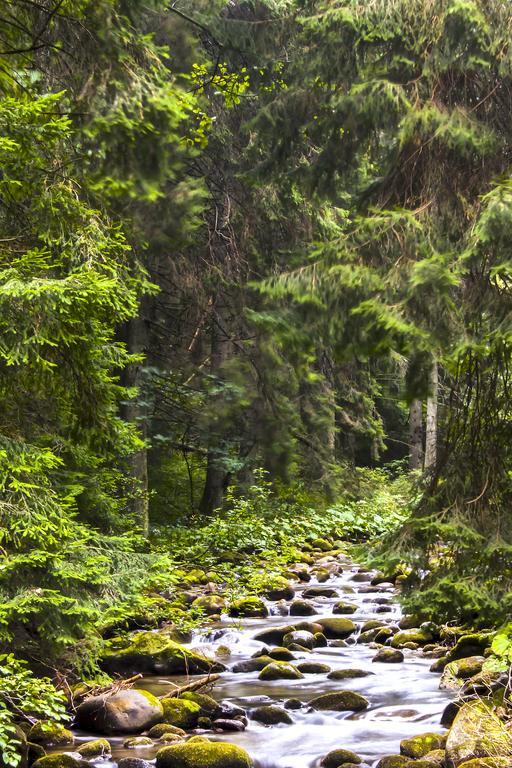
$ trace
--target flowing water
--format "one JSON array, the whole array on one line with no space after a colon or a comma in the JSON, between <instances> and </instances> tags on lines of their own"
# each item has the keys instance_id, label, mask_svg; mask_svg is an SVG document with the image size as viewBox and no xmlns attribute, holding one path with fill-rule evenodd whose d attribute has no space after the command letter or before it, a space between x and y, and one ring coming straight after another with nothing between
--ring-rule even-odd
<instances>
[{"instance_id":1,"label":"flowing water","mask_svg":"<svg viewBox=\"0 0 512 768\"><path fill-rule=\"evenodd\" d=\"M259 681L258 672L236 673L230 671L235 663L249 658L264 646L253 638L262 629L332 616L332 605L341 598L358 605L358 611L348 617L360 626L369 619L378 619L394 625L401 618L400 607L392 601L394 591L391 586L371 587L368 581L353 581L358 569L351 561L340 560L344 572L331 578L325 586L336 588L339 597L310 600L316 611L315 615L304 617L271 616L267 618L236 620L226 617L214 627L197 633L191 645L211 655L221 646L229 646L228 671L223 673L213 692L214 697L243 707L249 714L249 725L243 733L207 733L209 738L228 741L244 747L252 756L258 768L308 768L318 765L320 758L332 749L345 748L355 751L370 765L385 754L398 753L400 740L427 731L441 732L440 717L451 695L439 689L439 675L429 672L432 660L415 651L404 651L405 661L398 664L372 663L376 650L349 637L346 647L323 647L308 653L296 653L295 664L305 661L327 663L332 670L354 668L371 671L373 675L340 681L328 680L326 674L309 674L298 680ZM308 701L319 694L347 688L363 694L371 703L364 712L318 712L307 707ZM251 710L263 704L282 704L290 698L300 699L306 706L289 712L294 721L292 725L264 726L250 719ZM154 758L157 749L125 749L122 745L125 737L111 739L114 761L100 760L95 764L108 768L122 757ZM183 678L146 677L139 686L161 696L170 690L170 683L184 684ZM314 579L296 587L296 598L300 597L304 589L319 583ZM85 734L77 732L77 741L85 740ZM269 603L270 611L276 610L276 604Z\"/></svg>"}]
</instances>

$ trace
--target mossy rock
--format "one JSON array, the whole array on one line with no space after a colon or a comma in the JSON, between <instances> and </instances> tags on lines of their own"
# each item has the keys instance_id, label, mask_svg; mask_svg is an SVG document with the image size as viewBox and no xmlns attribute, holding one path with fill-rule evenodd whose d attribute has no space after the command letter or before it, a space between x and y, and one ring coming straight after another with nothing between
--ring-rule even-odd
<instances>
[{"instance_id":1,"label":"mossy rock","mask_svg":"<svg viewBox=\"0 0 512 768\"><path fill-rule=\"evenodd\" d=\"M40 758L33 764L32 768L83 768L88 764L70 754L64 753L54 753Z\"/></svg>"},{"instance_id":2,"label":"mossy rock","mask_svg":"<svg viewBox=\"0 0 512 768\"><path fill-rule=\"evenodd\" d=\"M207 575L204 570L200 569L192 569L183 577L182 582L187 585L200 584L205 584L209 581Z\"/></svg>"},{"instance_id":3,"label":"mossy rock","mask_svg":"<svg viewBox=\"0 0 512 768\"><path fill-rule=\"evenodd\" d=\"M172 734L180 738L186 738L186 732L181 728L174 726L169 723L158 723L149 730L148 734L151 738L158 739L167 734Z\"/></svg>"},{"instance_id":4,"label":"mossy rock","mask_svg":"<svg viewBox=\"0 0 512 768\"><path fill-rule=\"evenodd\" d=\"M331 668L329 665L317 662L304 662L297 665L297 669L303 674L326 674L330 672Z\"/></svg>"},{"instance_id":5,"label":"mossy rock","mask_svg":"<svg viewBox=\"0 0 512 768\"><path fill-rule=\"evenodd\" d=\"M384 663L400 663L404 661L404 655L401 651L397 649L387 648L381 648L373 658L371 662Z\"/></svg>"},{"instance_id":6,"label":"mossy rock","mask_svg":"<svg viewBox=\"0 0 512 768\"><path fill-rule=\"evenodd\" d=\"M179 644L171 638L171 633L167 630L161 630L157 632L142 632L110 640L107 644L101 660L101 668L111 674L132 675L140 673L157 674L198 674L219 671L223 671L225 667L217 661L208 658Z\"/></svg>"},{"instance_id":7,"label":"mossy rock","mask_svg":"<svg viewBox=\"0 0 512 768\"><path fill-rule=\"evenodd\" d=\"M72 745L74 742L74 736L72 732L61 724L46 720L40 720L31 727L28 732L27 737L30 742L44 746L61 746Z\"/></svg>"},{"instance_id":8,"label":"mossy rock","mask_svg":"<svg viewBox=\"0 0 512 768\"><path fill-rule=\"evenodd\" d=\"M191 701L199 705L201 710L201 715L214 718L220 715L222 711L222 708L218 702L209 695L196 692L185 692L180 697L181 700L186 700Z\"/></svg>"},{"instance_id":9,"label":"mossy rock","mask_svg":"<svg viewBox=\"0 0 512 768\"><path fill-rule=\"evenodd\" d=\"M425 755L424 759L436 764L439 766L444 766L446 759L446 753L444 749L440 748L441 749L436 749L429 752Z\"/></svg>"},{"instance_id":10,"label":"mossy rock","mask_svg":"<svg viewBox=\"0 0 512 768\"><path fill-rule=\"evenodd\" d=\"M121 758L118 762L118 768L153 768L153 764L147 760L145 760L139 757L127 757Z\"/></svg>"},{"instance_id":11,"label":"mossy rock","mask_svg":"<svg viewBox=\"0 0 512 768\"><path fill-rule=\"evenodd\" d=\"M508 756L512 763L512 738L500 719L487 704L480 700L475 700L464 703L457 714L449 732L446 743L447 762L455 767L474 758L484 758L496 756Z\"/></svg>"},{"instance_id":12,"label":"mossy rock","mask_svg":"<svg viewBox=\"0 0 512 768\"><path fill-rule=\"evenodd\" d=\"M317 586L307 587L303 592L303 598L308 599L314 599L320 597L327 597L329 598L338 597L339 594L337 590L331 587Z\"/></svg>"},{"instance_id":13,"label":"mossy rock","mask_svg":"<svg viewBox=\"0 0 512 768\"><path fill-rule=\"evenodd\" d=\"M348 614L346 615L354 614L358 609L358 605L344 601L340 601L335 603L332 610L333 614Z\"/></svg>"},{"instance_id":14,"label":"mossy rock","mask_svg":"<svg viewBox=\"0 0 512 768\"><path fill-rule=\"evenodd\" d=\"M319 632L314 634L315 646L315 648L323 647L327 647L328 643L328 641L324 633L323 632Z\"/></svg>"},{"instance_id":15,"label":"mossy rock","mask_svg":"<svg viewBox=\"0 0 512 768\"><path fill-rule=\"evenodd\" d=\"M259 675L259 679L268 681L284 679L302 679L303 675L296 667L286 662L282 662L274 661L266 666L261 671Z\"/></svg>"},{"instance_id":16,"label":"mossy rock","mask_svg":"<svg viewBox=\"0 0 512 768\"><path fill-rule=\"evenodd\" d=\"M420 626L422 622L421 618L417 615L407 615L402 617L398 623L399 628L403 630L407 630L414 629Z\"/></svg>"},{"instance_id":17,"label":"mossy rock","mask_svg":"<svg viewBox=\"0 0 512 768\"><path fill-rule=\"evenodd\" d=\"M341 680L361 678L371 675L376 674L372 672L360 669L341 669L339 670L334 670L328 674L328 679L335 680Z\"/></svg>"},{"instance_id":18,"label":"mossy rock","mask_svg":"<svg viewBox=\"0 0 512 768\"><path fill-rule=\"evenodd\" d=\"M211 594L213 595L204 595L197 598L193 601L192 606L194 608L199 608L209 616L220 614L226 609L226 603L224 598L219 595Z\"/></svg>"},{"instance_id":19,"label":"mossy rock","mask_svg":"<svg viewBox=\"0 0 512 768\"><path fill-rule=\"evenodd\" d=\"M284 625L286 626L273 627L257 633L254 637L254 639L265 644L278 645L282 645L283 639L286 634L295 630L295 625Z\"/></svg>"},{"instance_id":20,"label":"mossy rock","mask_svg":"<svg viewBox=\"0 0 512 768\"><path fill-rule=\"evenodd\" d=\"M312 540L311 545L314 549L319 550L323 552L327 552L332 550L333 546L332 542L326 539L320 538Z\"/></svg>"},{"instance_id":21,"label":"mossy rock","mask_svg":"<svg viewBox=\"0 0 512 768\"><path fill-rule=\"evenodd\" d=\"M439 768L439 763L424 758L416 760L410 760L403 768Z\"/></svg>"},{"instance_id":22,"label":"mossy rock","mask_svg":"<svg viewBox=\"0 0 512 768\"><path fill-rule=\"evenodd\" d=\"M350 636L352 634L357 630L357 626L350 619L329 617L330 618L320 619L318 622L321 626L326 637L330 639L335 638L343 639Z\"/></svg>"},{"instance_id":23,"label":"mossy rock","mask_svg":"<svg viewBox=\"0 0 512 768\"><path fill-rule=\"evenodd\" d=\"M373 630L377 630L386 627L386 623L380 620L372 619L368 620L362 625L361 630L362 633L367 632Z\"/></svg>"},{"instance_id":24,"label":"mossy rock","mask_svg":"<svg viewBox=\"0 0 512 768\"><path fill-rule=\"evenodd\" d=\"M377 633L374 638L375 642L380 643L385 643L388 639L394 635L394 630L389 627L383 627L377 631Z\"/></svg>"},{"instance_id":25,"label":"mossy rock","mask_svg":"<svg viewBox=\"0 0 512 768\"><path fill-rule=\"evenodd\" d=\"M396 633L393 637L391 644L393 648L398 648L406 646L409 643L413 643L418 646L422 646L432 642L434 637L431 631L427 629L417 628L412 629L403 630Z\"/></svg>"},{"instance_id":26,"label":"mossy rock","mask_svg":"<svg viewBox=\"0 0 512 768\"><path fill-rule=\"evenodd\" d=\"M111 746L108 740L104 739L98 739L82 744L76 751L83 757L87 759L106 756L111 754Z\"/></svg>"},{"instance_id":27,"label":"mossy rock","mask_svg":"<svg viewBox=\"0 0 512 768\"><path fill-rule=\"evenodd\" d=\"M347 764L358 765L363 761L361 759L357 754L350 750L344 749L336 749L331 751L321 759L320 765L324 768L338 768L343 765Z\"/></svg>"},{"instance_id":28,"label":"mossy rock","mask_svg":"<svg viewBox=\"0 0 512 768\"><path fill-rule=\"evenodd\" d=\"M445 736L436 733L429 732L406 739L403 739L400 743L400 753L410 758L417 759L423 758L427 753L433 750L441 749L444 745L445 741Z\"/></svg>"},{"instance_id":29,"label":"mossy rock","mask_svg":"<svg viewBox=\"0 0 512 768\"><path fill-rule=\"evenodd\" d=\"M137 736L124 740L123 746L128 749L134 749L151 747L155 744L152 739L146 736Z\"/></svg>"},{"instance_id":30,"label":"mossy rock","mask_svg":"<svg viewBox=\"0 0 512 768\"><path fill-rule=\"evenodd\" d=\"M377 764L375 768L403 768L408 763L410 759L403 755L393 754L382 757Z\"/></svg>"},{"instance_id":31,"label":"mossy rock","mask_svg":"<svg viewBox=\"0 0 512 768\"><path fill-rule=\"evenodd\" d=\"M181 698L170 698L162 700L163 712L163 721L178 728L185 730L191 730L197 726L198 719L201 715L201 708L198 703Z\"/></svg>"},{"instance_id":32,"label":"mossy rock","mask_svg":"<svg viewBox=\"0 0 512 768\"><path fill-rule=\"evenodd\" d=\"M279 661L292 661L295 659L295 655L287 648L283 647L275 647L268 652L268 657L274 660Z\"/></svg>"},{"instance_id":33,"label":"mossy rock","mask_svg":"<svg viewBox=\"0 0 512 768\"><path fill-rule=\"evenodd\" d=\"M288 648L293 645L298 645L307 649L312 650L315 645L315 639L312 633L304 630L292 631L283 637L283 645Z\"/></svg>"},{"instance_id":34,"label":"mossy rock","mask_svg":"<svg viewBox=\"0 0 512 768\"><path fill-rule=\"evenodd\" d=\"M249 673L262 670L274 661L274 659L266 655L249 659L238 662L233 666L232 671L235 673Z\"/></svg>"},{"instance_id":35,"label":"mossy rock","mask_svg":"<svg viewBox=\"0 0 512 768\"><path fill-rule=\"evenodd\" d=\"M105 694L90 697L80 704L77 709L75 719L78 726L84 730L102 734L128 733L138 733L163 720L164 711L161 701L149 692L139 689L124 689L112 695Z\"/></svg>"},{"instance_id":36,"label":"mossy rock","mask_svg":"<svg viewBox=\"0 0 512 768\"><path fill-rule=\"evenodd\" d=\"M462 686L463 682L473 677L481 672L486 659L482 656L472 656L449 662L444 668L440 683L440 689L458 690Z\"/></svg>"},{"instance_id":37,"label":"mossy rock","mask_svg":"<svg viewBox=\"0 0 512 768\"><path fill-rule=\"evenodd\" d=\"M319 583L324 583L330 579L331 575L330 571L328 569L321 567L317 568L314 568L312 572L316 578Z\"/></svg>"},{"instance_id":38,"label":"mossy rock","mask_svg":"<svg viewBox=\"0 0 512 768\"><path fill-rule=\"evenodd\" d=\"M290 609L290 615L295 616L310 616L315 614L316 612L315 608L306 600L301 599L297 599L292 602Z\"/></svg>"},{"instance_id":39,"label":"mossy rock","mask_svg":"<svg viewBox=\"0 0 512 768\"><path fill-rule=\"evenodd\" d=\"M263 588L263 593L268 599L276 601L281 599L288 600L292 600L295 595L295 591L288 580L283 577L275 577L270 584Z\"/></svg>"},{"instance_id":40,"label":"mossy rock","mask_svg":"<svg viewBox=\"0 0 512 768\"><path fill-rule=\"evenodd\" d=\"M323 694L312 699L309 703L314 709L322 711L326 710L339 711L361 711L365 709L369 706L368 700L363 696L355 692L349 691L338 691L335 692Z\"/></svg>"},{"instance_id":41,"label":"mossy rock","mask_svg":"<svg viewBox=\"0 0 512 768\"><path fill-rule=\"evenodd\" d=\"M361 632L357 638L357 644L368 644L374 642L381 629L376 628L374 629L368 630L364 632Z\"/></svg>"},{"instance_id":42,"label":"mossy rock","mask_svg":"<svg viewBox=\"0 0 512 768\"><path fill-rule=\"evenodd\" d=\"M478 633L468 633L460 636L455 645L447 654L447 661L450 662L472 656L482 655L491 644L493 637L493 633L485 632Z\"/></svg>"},{"instance_id":43,"label":"mossy rock","mask_svg":"<svg viewBox=\"0 0 512 768\"><path fill-rule=\"evenodd\" d=\"M247 596L249 597L240 598L232 602L229 608L229 613L232 617L263 618L267 617L269 613L268 609L263 600L256 596Z\"/></svg>"},{"instance_id":44,"label":"mossy rock","mask_svg":"<svg viewBox=\"0 0 512 768\"><path fill-rule=\"evenodd\" d=\"M303 631L308 632L314 635L315 634L322 631L322 626L317 622L306 621L302 621L295 624L295 631Z\"/></svg>"},{"instance_id":45,"label":"mossy rock","mask_svg":"<svg viewBox=\"0 0 512 768\"><path fill-rule=\"evenodd\" d=\"M165 747L156 754L156 768L250 768L253 764L249 754L240 747L232 744L217 742L210 742L206 740L191 740L182 744Z\"/></svg>"},{"instance_id":46,"label":"mossy rock","mask_svg":"<svg viewBox=\"0 0 512 768\"><path fill-rule=\"evenodd\" d=\"M286 710L278 706L272 705L267 705L256 708L251 715L252 719L265 725L292 724L293 720Z\"/></svg>"}]
</instances>

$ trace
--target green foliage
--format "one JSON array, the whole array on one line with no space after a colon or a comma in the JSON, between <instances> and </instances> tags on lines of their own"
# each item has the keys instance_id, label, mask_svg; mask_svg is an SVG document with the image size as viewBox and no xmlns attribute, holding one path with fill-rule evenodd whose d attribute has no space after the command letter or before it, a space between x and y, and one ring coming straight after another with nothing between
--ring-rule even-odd
<instances>
[{"instance_id":1,"label":"green foliage","mask_svg":"<svg viewBox=\"0 0 512 768\"><path fill-rule=\"evenodd\" d=\"M67 722L69 718L66 712L67 701L65 695L56 689L48 678L36 677L31 673L26 663L10 655L0 655L0 750L4 765L15 768L20 764L21 760L19 733L16 725L20 720L31 723L40 719L47 719L57 722Z\"/></svg>"}]
</instances>

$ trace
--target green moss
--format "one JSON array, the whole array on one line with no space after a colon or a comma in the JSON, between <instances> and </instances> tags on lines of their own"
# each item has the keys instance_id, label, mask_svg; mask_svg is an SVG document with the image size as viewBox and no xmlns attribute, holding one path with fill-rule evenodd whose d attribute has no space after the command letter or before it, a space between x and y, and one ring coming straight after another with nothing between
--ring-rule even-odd
<instances>
[{"instance_id":1,"label":"green moss","mask_svg":"<svg viewBox=\"0 0 512 768\"><path fill-rule=\"evenodd\" d=\"M456 660L448 663L444 668L441 680L440 687L446 689L451 689L456 690L461 687L464 681L480 673L486 658L482 656L472 656L465 658Z\"/></svg>"},{"instance_id":2,"label":"green moss","mask_svg":"<svg viewBox=\"0 0 512 768\"><path fill-rule=\"evenodd\" d=\"M274 661L270 656L264 655L259 657L245 660L234 665L232 671L235 673L249 673L262 670Z\"/></svg>"},{"instance_id":3,"label":"green moss","mask_svg":"<svg viewBox=\"0 0 512 768\"><path fill-rule=\"evenodd\" d=\"M180 696L180 700L186 700L194 702L200 707L201 715L215 718L215 717L219 715L222 709L218 702L208 695L195 692L186 692Z\"/></svg>"},{"instance_id":4,"label":"green moss","mask_svg":"<svg viewBox=\"0 0 512 768\"><path fill-rule=\"evenodd\" d=\"M201 707L197 703L183 699L171 698L161 700L164 711L164 722L174 726L185 730L189 730L196 727L198 719L201 713Z\"/></svg>"},{"instance_id":5,"label":"green moss","mask_svg":"<svg viewBox=\"0 0 512 768\"><path fill-rule=\"evenodd\" d=\"M287 579L283 577L277 576L272 579L268 584L263 587L263 594L271 600L278 600L282 599L289 600L294 599L295 591Z\"/></svg>"},{"instance_id":6,"label":"green moss","mask_svg":"<svg viewBox=\"0 0 512 768\"><path fill-rule=\"evenodd\" d=\"M156 758L156 768L251 768L252 760L246 751L236 745L225 743L194 740L182 744L165 747L158 752Z\"/></svg>"},{"instance_id":7,"label":"green moss","mask_svg":"<svg viewBox=\"0 0 512 768\"><path fill-rule=\"evenodd\" d=\"M62 746L74 744L74 738L73 733L61 724L46 720L41 720L34 724L30 729L27 735L29 741L38 744L45 746Z\"/></svg>"},{"instance_id":8,"label":"green moss","mask_svg":"<svg viewBox=\"0 0 512 768\"><path fill-rule=\"evenodd\" d=\"M383 628L386 626L384 621L379 620L368 620L362 625L361 630L362 633L373 630Z\"/></svg>"},{"instance_id":9,"label":"green moss","mask_svg":"<svg viewBox=\"0 0 512 768\"><path fill-rule=\"evenodd\" d=\"M339 670L334 670L328 674L328 678L334 680L340 680L360 678L375 674L369 671L358 669L341 669Z\"/></svg>"},{"instance_id":10,"label":"green moss","mask_svg":"<svg viewBox=\"0 0 512 768\"><path fill-rule=\"evenodd\" d=\"M414 759L419 759L423 757L433 750L441 749L444 745L445 741L445 737L439 734L428 732L411 738L400 741L400 750L401 754Z\"/></svg>"},{"instance_id":11,"label":"green moss","mask_svg":"<svg viewBox=\"0 0 512 768\"><path fill-rule=\"evenodd\" d=\"M252 714L252 719L265 725L292 724L293 720L286 710L278 706L272 705L267 705L255 709Z\"/></svg>"},{"instance_id":12,"label":"green moss","mask_svg":"<svg viewBox=\"0 0 512 768\"><path fill-rule=\"evenodd\" d=\"M89 758L100 757L111 754L111 746L108 740L104 739L98 739L93 741L87 742L79 747L76 751L83 757L89 759Z\"/></svg>"},{"instance_id":13,"label":"green moss","mask_svg":"<svg viewBox=\"0 0 512 768\"><path fill-rule=\"evenodd\" d=\"M294 654L287 648L281 647L276 647L269 651L268 655L271 659L279 661L293 661L295 658Z\"/></svg>"},{"instance_id":14,"label":"green moss","mask_svg":"<svg viewBox=\"0 0 512 768\"><path fill-rule=\"evenodd\" d=\"M124 741L123 746L128 749L134 748L147 747L152 747L154 743L152 739L148 737L142 736L138 736L134 737L130 737Z\"/></svg>"},{"instance_id":15,"label":"green moss","mask_svg":"<svg viewBox=\"0 0 512 768\"><path fill-rule=\"evenodd\" d=\"M354 604L343 601L338 601L340 602L335 603L333 607L333 614L353 614L358 610L358 606Z\"/></svg>"},{"instance_id":16,"label":"green moss","mask_svg":"<svg viewBox=\"0 0 512 768\"><path fill-rule=\"evenodd\" d=\"M172 639L172 630L161 630L157 632L141 632L126 636L114 638L108 642L101 661L101 665L103 669L113 674L127 674L148 673L171 674L200 673L212 671L222 671L225 667L214 660L205 657L181 645Z\"/></svg>"},{"instance_id":17,"label":"green moss","mask_svg":"<svg viewBox=\"0 0 512 768\"><path fill-rule=\"evenodd\" d=\"M319 538L312 541L311 545L313 548L324 552L331 551L333 547L332 542L326 539Z\"/></svg>"},{"instance_id":18,"label":"green moss","mask_svg":"<svg viewBox=\"0 0 512 768\"><path fill-rule=\"evenodd\" d=\"M385 648L381 648L373 658L371 662L384 663L400 663L404 661L404 656L402 652L397 649Z\"/></svg>"},{"instance_id":19,"label":"green moss","mask_svg":"<svg viewBox=\"0 0 512 768\"><path fill-rule=\"evenodd\" d=\"M256 596L247 596L249 597L240 598L232 602L229 609L229 614L234 617L264 617L268 616L268 609L263 600Z\"/></svg>"},{"instance_id":20,"label":"green moss","mask_svg":"<svg viewBox=\"0 0 512 768\"><path fill-rule=\"evenodd\" d=\"M195 599L192 604L192 607L199 608L204 611L207 615L212 615L221 614L226 607L225 599L218 595L204 595Z\"/></svg>"},{"instance_id":21,"label":"green moss","mask_svg":"<svg viewBox=\"0 0 512 768\"><path fill-rule=\"evenodd\" d=\"M349 763L354 765L358 765L362 762L360 757L355 753L346 749L334 749L322 758L320 765L324 768L337 768L345 764Z\"/></svg>"},{"instance_id":22,"label":"green moss","mask_svg":"<svg viewBox=\"0 0 512 768\"><path fill-rule=\"evenodd\" d=\"M382 758L377 764L376 768L403 768L409 762L409 758L403 755L387 755Z\"/></svg>"},{"instance_id":23,"label":"green moss","mask_svg":"<svg viewBox=\"0 0 512 768\"><path fill-rule=\"evenodd\" d=\"M409 643L414 643L420 646L433 642L434 636L430 630L418 628L416 629L410 629L397 632L393 637L391 643L392 647L397 648L403 647Z\"/></svg>"},{"instance_id":24,"label":"green moss","mask_svg":"<svg viewBox=\"0 0 512 768\"><path fill-rule=\"evenodd\" d=\"M365 709L369 706L368 700L363 696L355 692L349 691L338 691L336 692L323 694L314 698L309 702L312 707L317 710L350 711L361 711Z\"/></svg>"},{"instance_id":25,"label":"green moss","mask_svg":"<svg viewBox=\"0 0 512 768\"><path fill-rule=\"evenodd\" d=\"M304 674L324 674L328 673L332 670L329 665L317 662L304 662L297 665L297 669Z\"/></svg>"},{"instance_id":26,"label":"green moss","mask_svg":"<svg viewBox=\"0 0 512 768\"><path fill-rule=\"evenodd\" d=\"M33 765L32 768L81 768L81 761L68 754L62 753L55 753L38 759Z\"/></svg>"},{"instance_id":27,"label":"green moss","mask_svg":"<svg viewBox=\"0 0 512 768\"><path fill-rule=\"evenodd\" d=\"M357 627L350 619L340 618L326 618L324 619L320 619L318 622L322 627L323 632L327 638L339 638L343 639L351 635L356 631Z\"/></svg>"},{"instance_id":28,"label":"green moss","mask_svg":"<svg viewBox=\"0 0 512 768\"><path fill-rule=\"evenodd\" d=\"M259 679L269 681L283 679L299 679L303 678L302 673L294 666L286 662L273 661L262 669L259 675Z\"/></svg>"},{"instance_id":29,"label":"green moss","mask_svg":"<svg viewBox=\"0 0 512 768\"><path fill-rule=\"evenodd\" d=\"M148 735L152 738L160 738L166 734L172 734L178 737L185 738L186 732L182 729L172 725L168 723L160 723L155 725L149 730Z\"/></svg>"}]
</instances>

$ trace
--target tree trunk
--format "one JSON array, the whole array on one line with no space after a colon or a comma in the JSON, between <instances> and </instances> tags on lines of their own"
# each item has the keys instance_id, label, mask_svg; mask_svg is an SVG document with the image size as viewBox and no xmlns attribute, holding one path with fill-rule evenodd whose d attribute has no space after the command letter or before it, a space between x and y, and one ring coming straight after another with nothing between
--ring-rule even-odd
<instances>
[{"instance_id":1,"label":"tree trunk","mask_svg":"<svg viewBox=\"0 0 512 768\"><path fill-rule=\"evenodd\" d=\"M423 450L422 419L422 404L421 400L416 399L411 402L410 409L410 419L409 423L410 433L410 460L409 465L411 470L423 470Z\"/></svg>"},{"instance_id":2,"label":"tree trunk","mask_svg":"<svg viewBox=\"0 0 512 768\"><path fill-rule=\"evenodd\" d=\"M206 477L200 507L201 514L209 515L216 509L222 506L227 474L222 461L222 445L218 427L213 424L210 430L207 458ZM228 339L214 317L212 317L210 371L212 376L220 378L222 366L227 356ZM216 396L218 400L223 397L222 393Z\"/></svg>"},{"instance_id":3,"label":"tree trunk","mask_svg":"<svg viewBox=\"0 0 512 768\"><path fill-rule=\"evenodd\" d=\"M129 456L130 493L128 502L129 510L139 522L142 535L147 538L149 534L148 468L147 461L147 449L145 447ZM126 324L123 335L124 340L130 353L139 354L145 351L147 340L147 331L144 319L140 316L131 320ZM124 420L137 426L139 437L145 442L147 435L147 428L145 408L140 404L138 396L122 404L121 415ZM127 388L140 387L141 381L142 363L136 363L126 367L121 376L122 385Z\"/></svg>"},{"instance_id":4,"label":"tree trunk","mask_svg":"<svg viewBox=\"0 0 512 768\"><path fill-rule=\"evenodd\" d=\"M438 366L437 361L434 361L431 368L430 377L429 396L427 400L426 429L425 458L425 470L433 469L435 467L437 458L437 428L438 406Z\"/></svg>"}]
</instances>

